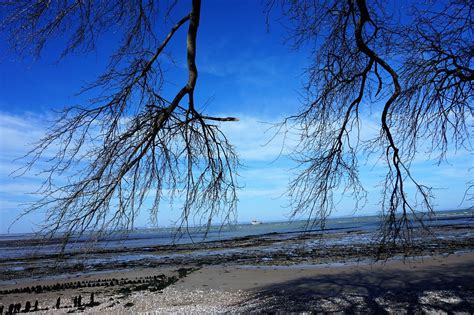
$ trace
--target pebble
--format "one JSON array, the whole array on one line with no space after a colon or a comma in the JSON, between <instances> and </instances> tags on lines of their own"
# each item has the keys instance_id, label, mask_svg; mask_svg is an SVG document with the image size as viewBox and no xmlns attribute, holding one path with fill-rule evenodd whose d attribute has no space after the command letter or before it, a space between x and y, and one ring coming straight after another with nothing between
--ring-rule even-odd
<instances>
[{"instance_id":1,"label":"pebble","mask_svg":"<svg viewBox=\"0 0 474 315\"><path fill-rule=\"evenodd\" d=\"M125 300L115 299L121 302L111 307L106 307L106 303L97 307L89 308L85 311L93 313L96 312L116 314L121 313L134 314L138 313L143 314L167 314L171 313L188 314L231 313L239 313L252 308L252 304L248 302L252 295L243 291L227 292L210 289L211 290L179 290L169 287L161 292L151 292L145 291L135 292ZM131 307L123 308L127 303L133 304ZM238 306L245 301L245 307Z\"/></svg>"}]
</instances>

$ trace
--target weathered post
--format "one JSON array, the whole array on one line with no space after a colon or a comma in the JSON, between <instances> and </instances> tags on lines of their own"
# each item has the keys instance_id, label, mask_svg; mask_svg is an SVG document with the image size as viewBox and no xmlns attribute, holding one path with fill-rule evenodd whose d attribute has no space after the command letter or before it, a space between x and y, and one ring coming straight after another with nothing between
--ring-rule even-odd
<instances>
[{"instance_id":1,"label":"weathered post","mask_svg":"<svg viewBox=\"0 0 474 315\"><path fill-rule=\"evenodd\" d=\"M30 312L31 306L31 305L30 301L27 301L25 305L24 313L25 312Z\"/></svg>"}]
</instances>

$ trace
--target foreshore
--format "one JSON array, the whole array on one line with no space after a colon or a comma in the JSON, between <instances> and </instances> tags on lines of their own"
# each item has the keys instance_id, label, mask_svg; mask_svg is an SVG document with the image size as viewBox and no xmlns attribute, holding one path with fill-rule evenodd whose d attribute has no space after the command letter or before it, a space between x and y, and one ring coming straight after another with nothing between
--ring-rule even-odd
<instances>
[{"instance_id":1,"label":"foreshore","mask_svg":"<svg viewBox=\"0 0 474 315\"><path fill-rule=\"evenodd\" d=\"M270 312L277 311L300 312L424 313L441 312L457 312L472 313L474 309L474 240L470 235L470 226L456 227L456 231L463 231L464 237L456 237L449 239L425 239L415 243L406 260L400 253L381 261L374 260L377 247L370 244L337 244L323 246L317 235L276 237L271 235L200 244L148 249L149 253L159 253L163 259L150 259L94 265L89 270L71 266L65 267L58 263L54 266L43 266L37 270L25 270L2 273L0 281L0 305L4 305L4 312L13 304L20 304L23 311L27 302L33 306L38 299L37 313L60 313L73 312L102 313L209 313ZM43 257L38 259L41 265L52 257ZM77 305L77 299L81 295L81 305ZM89 302L93 292L95 301ZM172 256L173 250L180 255ZM109 252L103 255L113 255Z\"/></svg>"}]
</instances>

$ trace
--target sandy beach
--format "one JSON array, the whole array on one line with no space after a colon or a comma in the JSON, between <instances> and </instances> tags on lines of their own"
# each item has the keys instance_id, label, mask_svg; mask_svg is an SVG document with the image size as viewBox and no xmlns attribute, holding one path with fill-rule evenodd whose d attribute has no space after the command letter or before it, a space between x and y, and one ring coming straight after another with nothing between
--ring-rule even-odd
<instances>
[{"instance_id":1,"label":"sandy beach","mask_svg":"<svg viewBox=\"0 0 474 315\"><path fill-rule=\"evenodd\" d=\"M41 299L38 313L56 313L77 312L114 314L121 313L223 313L287 311L292 312L325 312L414 313L471 313L474 309L474 252L461 252L455 254L413 258L406 261L395 259L384 262L353 262L311 265L307 264L286 265L235 265L231 264L204 266L198 269L189 270L189 274L180 278L178 272L170 269L145 269L114 272L63 279L53 283L67 283L71 281L95 281L99 279L111 280L122 277L132 281L161 275L176 276L177 281L161 290L124 290L128 285L90 288L69 289L39 294L26 293L1 295L0 303L6 304L10 301L21 302L25 306L26 300ZM72 307L73 296L83 295L83 307ZM96 306L88 305L91 292L95 293ZM59 309L54 308L58 296L63 302ZM32 284L48 285L54 282L43 280ZM2 288L21 288L20 284Z\"/></svg>"},{"instance_id":2,"label":"sandy beach","mask_svg":"<svg viewBox=\"0 0 474 315\"><path fill-rule=\"evenodd\" d=\"M145 313L193 313L303 312L386 313L398 314L403 313L450 313L469 314L474 312L474 252L473 239L469 237L447 240L438 240L434 247L433 240L423 240L413 247L412 256L406 259L399 254L382 261L374 261L372 254L375 248L369 244L335 245L317 248L308 246L308 238L301 246L301 236L287 237L278 243L278 250L268 253L268 243L274 248L273 237L254 237L195 245L195 252L191 254L190 244L172 248L176 251L185 253L178 259L166 259L152 263L148 260L136 262L115 264L92 270L67 269L51 266L47 269L42 265L47 258L38 258L38 262L47 272L42 275L33 269L2 274L0 284L0 305L4 305L4 313L13 304L21 304L20 309L24 312L27 301L31 303L30 312L34 310L34 303L39 300L35 313L74 313L78 312L116 314ZM296 243L300 244L298 255L288 250ZM231 254L223 255L222 250L229 247L233 249ZM251 247L252 243L258 243L258 249ZM455 231L470 231L457 227ZM211 249L221 254L209 254ZM159 247L156 251L171 250ZM201 255L203 250L210 255ZM81 304L76 303L81 295ZM91 293L94 300L91 304Z\"/></svg>"}]
</instances>

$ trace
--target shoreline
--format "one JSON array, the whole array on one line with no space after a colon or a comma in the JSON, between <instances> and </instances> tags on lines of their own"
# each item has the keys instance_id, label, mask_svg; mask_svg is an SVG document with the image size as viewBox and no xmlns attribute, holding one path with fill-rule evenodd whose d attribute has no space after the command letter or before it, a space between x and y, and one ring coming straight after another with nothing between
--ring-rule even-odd
<instances>
[{"instance_id":1,"label":"shoreline","mask_svg":"<svg viewBox=\"0 0 474 315\"><path fill-rule=\"evenodd\" d=\"M305 234L289 232L240 237L233 239L190 244L171 245L113 250L100 249L91 251L68 253L62 256L54 255L40 255L16 259L5 259L0 262L0 286L8 282L28 278L52 278L59 277L63 274L80 274L101 273L110 270L144 268L153 267L157 268L190 265L198 266L231 262L241 264L291 264L307 262L313 264L337 262L361 258L388 258L398 255L407 254L411 256L433 255L453 252L466 249L474 249L474 238L472 234L472 225L448 225L437 227L433 234L415 240L409 252L401 248L393 248L384 256L378 257L378 245L370 242L371 233L358 230L352 230L322 235L318 233Z\"/></svg>"},{"instance_id":2,"label":"shoreline","mask_svg":"<svg viewBox=\"0 0 474 315\"><path fill-rule=\"evenodd\" d=\"M366 242L368 233L359 230L328 234L321 238L319 234L301 234L293 233L250 236L235 239L195 244L150 247L131 250L130 257L137 255L142 259L117 261L113 250L104 253L100 251L90 252L88 259L96 263L88 265L84 260L72 265L79 253L60 261L41 256L26 262L29 268L0 273L0 304L7 310L10 304L20 303L22 311L28 301L32 305L38 300L38 313L56 313L75 312L123 314L133 312L184 313L258 312L281 311L295 312L312 311L324 312L343 311L376 313L385 312L391 313L445 311L474 312L474 239L471 225L438 226L436 235L418 239L410 249L408 259L400 248L394 248L383 260L375 261L378 247ZM74 300L80 295L84 303L80 306L74 306ZM59 297L62 302L58 310L55 305ZM94 303L89 302L93 292ZM6 261L0 267L9 266Z\"/></svg>"}]
</instances>

